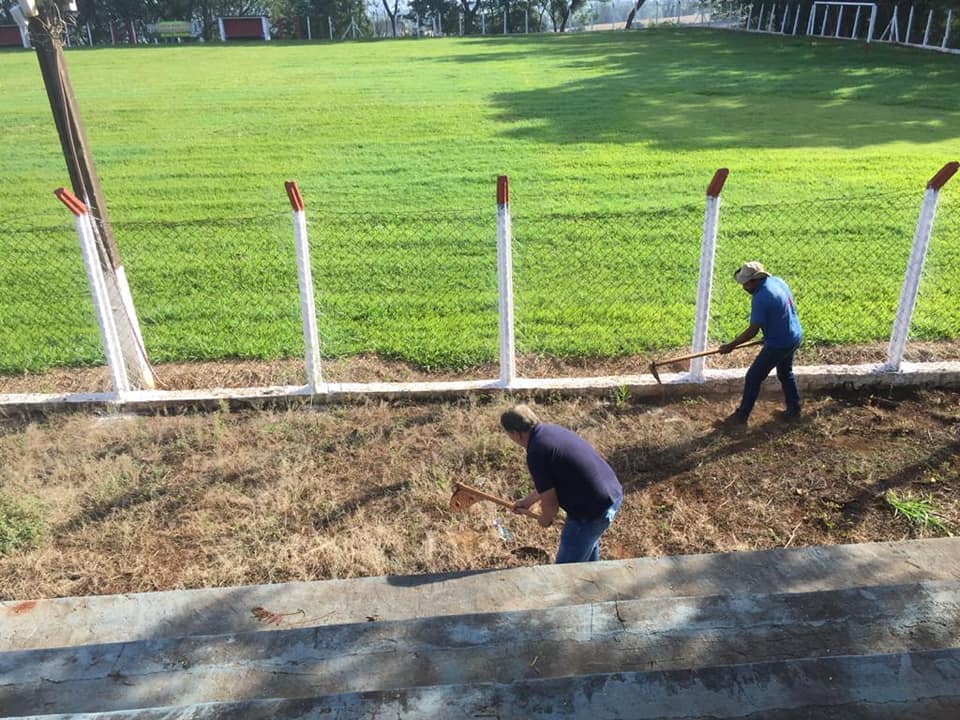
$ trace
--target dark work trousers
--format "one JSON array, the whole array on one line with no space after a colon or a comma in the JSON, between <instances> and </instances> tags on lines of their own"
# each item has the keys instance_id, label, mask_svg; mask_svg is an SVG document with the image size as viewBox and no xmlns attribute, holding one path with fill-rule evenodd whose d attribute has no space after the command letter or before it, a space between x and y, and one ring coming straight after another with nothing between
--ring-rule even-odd
<instances>
[{"instance_id":1,"label":"dark work trousers","mask_svg":"<svg viewBox=\"0 0 960 720\"><path fill-rule=\"evenodd\" d=\"M770 348L764 345L747 371L741 403L736 412L741 419L747 420L759 395L762 383L775 367L782 387L788 412L800 412L800 402L799 391L793 369L794 355L799 345L786 348Z\"/></svg>"}]
</instances>

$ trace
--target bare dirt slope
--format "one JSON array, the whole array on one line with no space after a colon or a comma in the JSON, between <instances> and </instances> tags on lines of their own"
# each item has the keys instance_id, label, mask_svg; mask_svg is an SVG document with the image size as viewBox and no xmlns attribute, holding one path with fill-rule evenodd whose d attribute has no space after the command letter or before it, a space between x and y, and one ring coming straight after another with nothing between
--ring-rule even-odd
<instances>
[{"instance_id":1,"label":"bare dirt slope","mask_svg":"<svg viewBox=\"0 0 960 720\"><path fill-rule=\"evenodd\" d=\"M447 508L453 482L462 481L504 497L518 497L530 488L521 451L499 431L498 416L514 400L497 395L443 403L372 402L318 408L120 418L72 414L31 421L8 419L0 424L0 536L22 543L0 555L0 600L372 575L432 572L550 562L559 533L485 503L456 516ZM803 420L786 425L771 418L779 399L762 397L751 429L743 435L720 434L710 423L732 410L733 400L693 399L661 405L619 397L535 401L542 419L574 428L598 447L616 469L627 491L622 512L605 538L603 555L613 558L901 539L942 534L960 526L960 392L939 391L896 395L808 396ZM902 498L927 498L945 527L923 526L895 513L886 499L890 490Z\"/></svg>"}]
</instances>

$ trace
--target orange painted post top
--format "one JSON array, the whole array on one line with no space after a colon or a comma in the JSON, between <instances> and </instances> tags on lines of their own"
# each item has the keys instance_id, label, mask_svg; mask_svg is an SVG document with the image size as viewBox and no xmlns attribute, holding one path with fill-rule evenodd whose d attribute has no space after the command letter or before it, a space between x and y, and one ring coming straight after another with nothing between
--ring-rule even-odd
<instances>
[{"instance_id":1,"label":"orange painted post top","mask_svg":"<svg viewBox=\"0 0 960 720\"><path fill-rule=\"evenodd\" d=\"M285 188L292 207L294 211L304 211L304 206L303 201L296 181L287 181L285 184Z\"/></svg>"},{"instance_id":2,"label":"orange painted post top","mask_svg":"<svg viewBox=\"0 0 960 720\"><path fill-rule=\"evenodd\" d=\"M960 168L960 163L953 161L944 165L932 179L927 183L927 188L939 191Z\"/></svg>"},{"instance_id":3,"label":"orange painted post top","mask_svg":"<svg viewBox=\"0 0 960 720\"><path fill-rule=\"evenodd\" d=\"M54 193L59 200L77 217L87 213L87 206L81 201L68 189L62 187L55 190Z\"/></svg>"},{"instance_id":4,"label":"orange painted post top","mask_svg":"<svg viewBox=\"0 0 960 720\"><path fill-rule=\"evenodd\" d=\"M729 169L725 168L721 168L716 171L707 189L706 194L709 197L718 197L722 189L729 174Z\"/></svg>"},{"instance_id":5,"label":"orange painted post top","mask_svg":"<svg viewBox=\"0 0 960 720\"><path fill-rule=\"evenodd\" d=\"M509 204L508 178L505 174L500 176L498 176L497 187L497 204Z\"/></svg>"}]
</instances>

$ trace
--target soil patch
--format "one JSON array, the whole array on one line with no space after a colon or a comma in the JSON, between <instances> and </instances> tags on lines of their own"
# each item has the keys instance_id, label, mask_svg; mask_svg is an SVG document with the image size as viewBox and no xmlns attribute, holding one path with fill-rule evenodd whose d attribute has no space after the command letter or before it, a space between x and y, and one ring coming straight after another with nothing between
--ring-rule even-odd
<instances>
[{"instance_id":1,"label":"soil patch","mask_svg":"<svg viewBox=\"0 0 960 720\"><path fill-rule=\"evenodd\" d=\"M428 573L535 564L552 559L559 533L484 502L459 515L448 512L453 483L464 482L505 498L521 497L530 488L523 455L499 430L498 415L515 400L498 394L452 402L393 402L374 400L313 408L123 417L70 413L29 421L8 419L0 423L0 506L10 522L33 523L37 532L0 557L0 599L11 600L389 574ZM804 418L787 424L773 419L780 399L764 395L747 432L730 436L713 429L710 422L729 413L735 400L692 398L664 404L621 396L542 400L535 404L543 419L575 429L600 449L617 471L627 491L623 509L602 543L604 558L618 558L906 539L939 535L960 527L960 392L926 392L806 396ZM921 526L896 513L886 499L890 490L902 498L927 499L947 530Z\"/></svg>"}]
</instances>

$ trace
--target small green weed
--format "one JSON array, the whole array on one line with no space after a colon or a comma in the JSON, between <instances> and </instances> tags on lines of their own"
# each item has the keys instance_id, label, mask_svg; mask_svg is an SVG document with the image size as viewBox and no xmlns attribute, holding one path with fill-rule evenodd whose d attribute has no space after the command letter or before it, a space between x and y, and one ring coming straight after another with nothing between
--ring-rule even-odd
<instances>
[{"instance_id":1,"label":"small green weed","mask_svg":"<svg viewBox=\"0 0 960 720\"><path fill-rule=\"evenodd\" d=\"M917 497L901 497L893 490L886 492L885 500L888 505L893 508L895 516L902 516L924 529L941 531L950 535L948 528L938 513L932 496L928 495Z\"/></svg>"},{"instance_id":2,"label":"small green weed","mask_svg":"<svg viewBox=\"0 0 960 720\"><path fill-rule=\"evenodd\" d=\"M29 546L35 543L42 533L43 521L39 507L32 503L7 497L0 496L0 555L7 555L18 548Z\"/></svg>"},{"instance_id":3,"label":"small green weed","mask_svg":"<svg viewBox=\"0 0 960 720\"><path fill-rule=\"evenodd\" d=\"M630 393L629 389L626 384L621 384L614 392L613 400L616 408L621 408L625 407L628 401Z\"/></svg>"}]
</instances>

